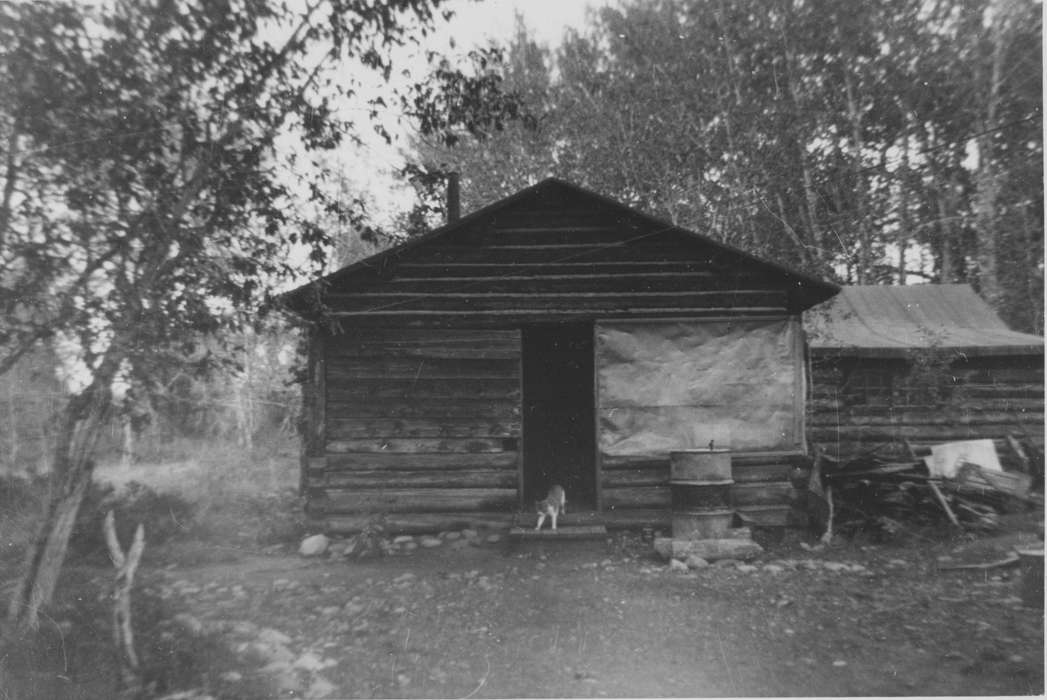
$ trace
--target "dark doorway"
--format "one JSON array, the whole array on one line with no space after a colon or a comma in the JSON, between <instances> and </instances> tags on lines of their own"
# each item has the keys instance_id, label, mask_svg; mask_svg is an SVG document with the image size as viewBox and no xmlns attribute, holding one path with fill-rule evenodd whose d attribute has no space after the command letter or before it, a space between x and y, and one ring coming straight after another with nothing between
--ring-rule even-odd
<instances>
[{"instance_id":1,"label":"dark doorway","mask_svg":"<svg viewBox=\"0 0 1047 700\"><path fill-rule=\"evenodd\" d=\"M527 326L522 329L523 426L523 494L525 507L545 497L548 488L555 483L563 486L567 495L567 513L597 509L596 479L593 326L588 323Z\"/></svg>"}]
</instances>

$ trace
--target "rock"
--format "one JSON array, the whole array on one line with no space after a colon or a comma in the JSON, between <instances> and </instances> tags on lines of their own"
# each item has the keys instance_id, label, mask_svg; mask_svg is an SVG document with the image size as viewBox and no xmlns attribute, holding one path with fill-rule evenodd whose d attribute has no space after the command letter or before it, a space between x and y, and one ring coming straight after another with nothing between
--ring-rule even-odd
<instances>
[{"instance_id":1,"label":"rock","mask_svg":"<svg viewBox=\"0 0 1047 700\"><path fill-rule=\"evenodd\" d=\"M714 539L690 540L663 538L656 538L654 544L655 551L659 553L663 558L683 559L692 554L711 562L727 558L743 560L752 559L763 552L763 548L755 542L745 539Z\"/></svg>"},{"instance_id":2,"label":"rock","mask_svg":"<svg viewBox=\"0 0 1047 700\"><path fill-rule=\"evenodd\" d=\"M393 584L396 585L403 584L411 582L417 578L415 574L410 572L407 572L400 575L393 579Z\"/></svg>"},{"instance_id":3,"label":"rock","mask_svg":"<svg viewBox=\"0 0 1047 700\"><path fill-rule=\"evenodd\" d=\"M456 531L452 531L445 533L444 540L450 541L457 540L461 538L461 533Z\"/></svg>"},{"instance_id":4,"label":"rock","mask_svg":"<svg viewBox=\"0 0 1047 700\"><path fill-rule=\"evenodd\" d=\"M314 652L305 652L294 661L292 665L294 668L310 672L314 672L319 671L332 665L332 663L322 658Z\"/></svg>"},{"instance_id":5,"label":"rock","mask_svg":"<svg viewBox=\"0 0 1047 700\"><path fill-rule=\"evenodd\" d=\"M258 633L257 640L268 645L286 645L291 643L291 637L273 628L263 628Z\"/></svg>"},{"instance_id":6,"label":"rock","mask_svg":"<svg viewBox=\"0 0 1047 700\"><path fill-rule=\"evenodd\" d=\"M485 540L487 543L492 544L498 543L502 540L502 536L496 533L487 536Z\"/></svg>"},{"instance_id":7,"label":"rock","mask_svg":"<svg viewBox=\"0 0 1047 700\"><path fill-rule=\"evenodd\" d=\"M323 533L305 538L301 543L299 547L299 554L304 557L310 557L319 556L323 554L327 551L329 544L328 538Z\"/></svg>"},{"instance_id":8,"label":"rock","mask_svg":"<svg viewBox=\"0 0 1047 700\"><path fill-rule=\"evenodd\" d=\"M418 543L412 540L405 543L401 545L401 550L409 552L418 549Z\"/></svg>"},{"instance_id":9,"label":"rock","mask_svg":"<svg viewBox=\"0 0 1047 700\"><path fill-rule=\"evenodd\" d=\"M316 677L305 691L304 697L311 700L316 700L335 697L338 692L338 688L328 680L322 677Z\"/></svg>"},{"instance_id":10,"label":"rock","mask_svg":"<svg viewBox=\"0 0 1047 700\"><path fill-rule=\"evenodd\" d=\"M181 627L190 634L194 636L199 636L203 634L205 630L203 622L191 615L186 613L179 613L172 618L173 622Z\"/></svg>"},{"instance_id":11,"label":"rock","mask_svg":"<svg viewBox=\"0 0 1047 700\"><path fill-rule=\"evenodd\" d=\"M696 569L708 567L711 564L705 559L695 555L689 555L685 561L686 564L689 569Z\"/></svg>"},{"instance_id":12,"label":"rock","mask_svg":"<svg viewBox=\"0 0 1047 700\"><path fill-rule=\"evenodd\" d=\"M675 571L680 571L685 572L689 570L687 564L680 560L675 558L670 560L670 570Z\"/></svg>"},{"instance_id":13,"label":"rock","mask_svg":"<svg viewBox=\"0 0 1047 700\"><path fill-rule=\"evenodd\" d=\"M758 571L759 567L753 565L747 564L740 564L736 567L739 572L746 573L752 573Z\"/></svg>"},{"instance_id":14,"label":"rock","mask_svg":"<svg viewBox=\"0 0 1047 700\"><path fill-rule=\"evenodd\" d=\"M393 544L398 545L402 545L409 542L414 542L414 537L410 535L398 535L393 540Z\"/></svg>"},{"instance_id":15,"label":"rock","mask_svg":"<svg viewBox=\"0 0 1047 700\"><path fill-rule=\"evenodd\" d=\"M431 548L438 547L442 544L442 540L438 537L427 535L420 538L419 543L421 547L427 548Z\"/></svg>"},{"instance_id":16,"label":"rock","mask_svg":"<svg viewBox=\"0 0 1047 700\"><path fill-rule=\"evenodd\" d=\"M837 573L851 570L850 569L850 565L842 562L828 561L822 562L822 567L826 570Z\"/></svg>"},{"instance_id":17,"label":"rock","mask_svg":"<svg viewBox=\"0 0 1047 700\"><path fill-rule=\"evenodd\" d=\"M469 540L478 538L478 532L474 529L467 528L461 531L462 536Z\"/></svg>"},{"instance_id":18,"label":"rock","mask_svg":"<svg viewBox=\"0 0 1047 700\"><path fill-rule=\"evenodd\" d=\"M763 568L764 571L773 574L779 574L785 571L785 567L775 564L766 564Z\"/></svg>"},{"instance_id":19,"label":"rock","mask_svg":"<svg viewBox=\"0 0 1047 700\"><path fill-rule=\"evenodd\" d=\"M843 667L847 666L847 662L843 660L836 660L831 664L835 667Z\"/></svg>"},{"instance_id":20,"label":"rock","mask_svg":"<svg viewBox=\"0 0 1047 700\"><path fill-rule=\"evenodd\" d=\"M242 674L236 671L227 671L220 674L219 678L223 681L229 683L235 683L241 681L243 677Z\"/></svg>"}]
</instances>

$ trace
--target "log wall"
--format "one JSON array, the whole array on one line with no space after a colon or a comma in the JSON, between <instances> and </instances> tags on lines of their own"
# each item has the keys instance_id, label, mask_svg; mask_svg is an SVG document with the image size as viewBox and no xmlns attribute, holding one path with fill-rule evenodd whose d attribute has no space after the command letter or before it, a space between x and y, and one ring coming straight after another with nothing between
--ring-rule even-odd
<instances>
[{"instance_id":1,"label":"log wall","mask_svg":"<svg viewBox=\"0 0 1047 700\"><path fill-rule=\"evenodd\" d=\"M912 392L909 380L911 369L906 360L814 357L812 363L812 398L807 404L807 435L809 444L818 446L831 455L845 459L878 448L877 455L902 458L907 456L905 440L919 448L950 441L992 438L1005 465L1011 453L1006 441L1009 432L1025 435L1042 449L1044 442L1044 373L1042 356L996 357L972 357L954 362L945 373L937 400L931 401L924 392ZM862 372L878 372L887 385L871 392L861 378Z\"/></svg>"},{"instance_id":2,"label":"log wall","mask_svg":"<svg viewBox=\"0 0 1047 700\"><path fill-rule=\"evenodd\" d=\"M380 513L392 531L417 531L447 529L471 523L506 522L518 505L520 420L520 336L518 331L429 329L419 330L370 328L365 331L325 336L315 357L326 400L313 409L325 419L323 431L312 439L313 456L305 467L309 517L330 532L357 531Z\"/></svg>"},{"instance_id":3,"label":"log wall","mask_svg":"<svg viewBox=\"0 0 1047 700\"><path fill-rule=\"evenodd\" d=\"M732 476L731 499L734 508L747 524L778 527L800 523L805 489L795 489L790 480L791 472L798 467L806 473L810 469L808 458L801 451L765 451L761 452L732 452ZM632 524L664 524L668 522L670 511L670 460L667 456L655 458L620 457L603 456L601 479L604 509L609 521L618 520Z\"/></svg>"}]
</instances>

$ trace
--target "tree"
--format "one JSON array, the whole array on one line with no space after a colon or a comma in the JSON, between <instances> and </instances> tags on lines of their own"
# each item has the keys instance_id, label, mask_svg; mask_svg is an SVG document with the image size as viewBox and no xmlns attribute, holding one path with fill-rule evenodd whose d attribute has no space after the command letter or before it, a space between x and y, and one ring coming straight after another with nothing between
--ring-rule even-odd
<instances>
[{"instance_id":1,"label":"tree","mask_svg":"<svg viewBox=\"0 0 1047 700\"><path fill-rule=\"evenodd\" d=\"M119 408L112 391L115 379L145 380L158 364L193 357L196 339L250 324L271 285L295 271L295 250L304 248L311 263L321 265L331 240L313 217L317 210L359 223L361 211L327 196L318 155L354 138L360 126L338 115L339 101L356 87L331 71L350 60L387 78L393 73L389 50L425 33L438 18L440 0L317 0L296 11L275 0L116 0L89 6L66 0L0 4L0 234L0 372L9 367L41 340L62 337L78 348L84 372L82 385L66 405L52 462L56 488L8 612L13 629L34 628L39 608L50 600L78 506L91 474L91 456L104 420ZM483 98L498 88L451 71L420 90L439 96L444 87L476 97L428 123L430 130L465 127L475 132L487 121L503 119L512 101L493 99L485 113ZM408 102L423 118L432 106ZM295 208L303 191L311 208Z\"/></svg>"},{"instance_id":2,"label":"tree","mask_svg":"<svg viewBox=\"0 0 1047 700\"><path fill-rule=\"evenodd\" d=\"M416 141L417 165L461 171L465 199L485 204L545 175L555 174L757 254L849 283L972 282L1017 329L1042 331L1042 151L1040 5L1036 0L879 0L857 4L846 0L654 0L629 0L595 14L589 31L569 33L554 52L537 46L522 26L507 47L503 76L523 97L533 117L485 141L448 146L422 137Z\"/></svg>"}]
</instances>

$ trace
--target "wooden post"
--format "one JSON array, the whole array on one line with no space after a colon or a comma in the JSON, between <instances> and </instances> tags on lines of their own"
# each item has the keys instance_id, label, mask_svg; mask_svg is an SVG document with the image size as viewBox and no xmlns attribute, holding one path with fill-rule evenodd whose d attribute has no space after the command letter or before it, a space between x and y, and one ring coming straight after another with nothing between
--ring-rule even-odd
<instances>
[{"instance_id":1,"label":"wooden post","mask_svg":"<svg viewBox=\"0 0 1047 700\"><path fill-rule=\"evenodd\" d=\"M120 671L121 692L127 697L137 697L142 687L142 681L139 669L139 662L134 647L133 631L131 621L131 592L134 576L144 549L144 528L141 523L137 526L132 543L127 553L123 552L116 535L113 511L107 513L104 523L104 534L110 556L116 570L112 595L113 603L113 638Z\"/></svg>"}]
</instances>

